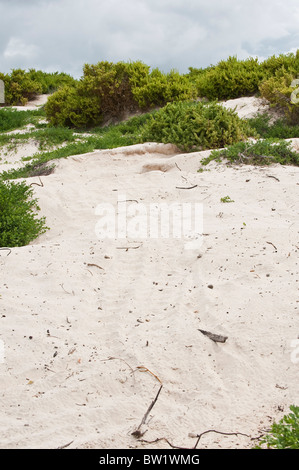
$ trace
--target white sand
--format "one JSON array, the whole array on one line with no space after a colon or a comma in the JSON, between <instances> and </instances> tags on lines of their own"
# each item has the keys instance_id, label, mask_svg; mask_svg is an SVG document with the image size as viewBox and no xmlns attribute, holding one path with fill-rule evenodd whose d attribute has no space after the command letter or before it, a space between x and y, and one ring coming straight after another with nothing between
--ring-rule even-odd
<instances>
[{"instance_id":1,"label":"white sand","mask_svg":"<svg viewBox=\"0 0 299 470\"><path fill-rule=\"evenodd\" d=\"M191 448L196 442L195 435L211 429L229 433L243 433L249 436L228 436L212 433L203 435L197 448L250 448L254 443L250 438L260 435L271 423L289 412L289 405L298 403L298 363L292 346L298 335L298 212L299 168L275 165L270 167L237 166L209 163L205 172L197 173L201 158L210 152L181 154L171 145L146 144L112 151L100 151L59 161L55 173L42 178L44 187L32 186L50 230L29 246L0 252L1 297L0 302L0 339L4 344L4 355L0 368L0 416L1 448L55 448L69 444L68 448L126 449L131 448L171 448L164 439L151 444L137 440L131 433L136 430L162 383L162 390L141 431L146 431L142 439L148 441L165 438L174 445ZM203 245L187 250L184 239L98 239L94 229L100 217L94 213L96 206L104 202L113 204L117 212L123 204L131 206L178 202L203 203L204 213ZM201 333L200 329L227 336L226 343L216 343ZM230 196L234 203L221 203L220 198ZM39 182L38 178L29 178L28 183ZM176 189L195 185L193 189Z\"/></svg>"}]
</instances>

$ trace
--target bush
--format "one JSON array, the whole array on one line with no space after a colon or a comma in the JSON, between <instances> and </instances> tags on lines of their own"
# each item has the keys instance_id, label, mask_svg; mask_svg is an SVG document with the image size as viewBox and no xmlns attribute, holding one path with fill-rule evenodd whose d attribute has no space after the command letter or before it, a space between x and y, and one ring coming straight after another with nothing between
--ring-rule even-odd
<instances>
[{"instance_id":1,"label":"bush","mask_svg":"<svg viewBox=\"0 0 299 470\"><path fill-rule=\"evenodd\" d=\"M7 247L22 246L26 245L30 242L46 231L45 218L43 217L39 219L36 218L36 212L40 209L35 199L32 199L33 190L24 183L4 182L0 182L0 247Z\"/></svg>"},{"instance_id":2,"label":"bush","mask_svg":"<svg viewBox=\"0 0 299 470\"><path fill-rule=\"evenodd\" d=\"M296 76L291 73L286 71L280 72L270 78L262 83L259 88L261 95L270 102L272 106L279 110L283 112L287 120L291 124L299 124L299 103L292 102L292 93L294 89L291 85Z\"/></svg>"},{"instance_id":3,"label":"bush","mask_svg":"<svg viewBox=\"0 0 299 470\"><path fill-rule=\"evenodd\" d=\"M299 407L293 405L289 407L292 412L285 416L277 423L274 422L271 427L270 431L267 435L260 439L260 445L255 447L257 449L261 449L265 445L269 449L299 449Z\"/></svg>"},{"instance_id":4,"label":"bush","mask_svg":"<svg viewBox=\"0 0 299 470\"><path fill-rule=\"evenodd\" d=\"M87 63L84 67L84 74L82 78L75 87L66 86L59 90L50 97L45 107L46 114L51 124L73 127L88 127L100 125L105 121L121 119L126 113L137 109L137 105L133 97L132 91L129 79L129 65L121 62L115 64L107 62L101 62L96 65L89 65Z\"/></svg>"},{"instance_id":5,"label":"bush","mask_svg":"<svg viewBox=\"0 0 299 470\"><path fill-rule=\"evenodd\" d=\"M225 100L237 98L242 96L255 95L258 91L258 86L264 78L264 71L261 69L257 59L251 58L241 61L234 57L230 57L226 60L220 61L216 66L207 68L206 71L199 69L198 77L196 79L196 69L190 69L191 80L196 84L198 96L207 98L209 100Z\"/></svg>"},{"instance_id":6,"label":"bush","mask_svg":"<svg viewBox=\"0 0 299 470\"><path fill-rule=\"evenodd\" d=\"M75 86L77 87L64 86L48 98L45 108L46 115L50 124L54 126L79 127L89 127L93 125L98 125L102 123L102 118L99 101L96 96L89 96L82 90L82 86Z\"/></svg>"},{"instance_id":7,"label":"bush","mask_svg":"<svg viewBox=\"0 0 299 470\"><path fill-rule=\"evenodd\" d=\"M42 86L37 82L31 79L28 73L21 69L13 69L10 75L6 74L0 74L0 79L4 80L5 90L5 104L10 105L24 105L30 100L34 98L42 92Z\"/></svg>"},{"instance_id":8,"label":"bush","mask_svg":"<svg viewBox=\"0 0 299 470\"><path fill-rule=\"evenodd\" d=\"M284 140L264 139L266 140L259 140L256 142L239 142L225 149L212 151L209 157L205 158L200 162L204 165L207 165L211 160L221 161L221 159L225 159L232 163L239 163L255 165L267 165L277 163L284 165L292 165L299 166L299 154L291 149L291 143Z\"/></svg>"},{"instance_id":9,"label":"bush","mask_svg":"<svg viewBox=\"0 0 299 470\"><path fill-rule=\"evenodd\" d=\"M200 102L186 103L180 102L169 104L154 114L144 126L141 131L141 138L143 142L151 141L176 144L182 151L190 151L214 148L220 148L247 138L248 136L257 134L252 130L247 122L239 118L237 114L232 110L228 110L216 103L204 104Z\"/></svg>"},{"instance_id":10,"label":"bush","mask_svg":"<svg viewBox=\"0 0 299 470\"><path fill-rule=\"evenodd\" d=\"M273 55L262 62L260 67L264 71L265 77L270 78L271 76L284 75L285 73L289 73L297 76L299 72L299 48L296 53L281 54L278 56Z\"/></svg>"},{"instance_id":11,"label":"bush","mask_svg":"<svg viewBox=\"0 0 299 470\"><path fill-rule=\"evenodd\" d=\"M44 94L51 94L59 88L66 85L75 86L76 80L68 74L61 72L60 74L59 72L49 73L41 71L42 70L29 69L28 75L30 79L40 84L41 86L41 92Z\"/></svg>"},{"instance_id":12,"label":"bush","mask_svg":"<svg viewBox=\"0 0 299 470\"><path fill-rule=\"evenodd\" d=\"M172 101L192 99L195 95L195 89L187 77L183 77L178 73L173 71L168 74L164 74L155 68L150 74L150 67L139 61L130 63L119 62L115 64L110 62L100 62L95 65L85 64L81 80L74 86L66 86L59 90L50 97L45 107L47 116L51 124L76 127L86 127L97 126L113 122L118 122L127 117L127 115L141 110L145 111L153 107L160 107Z\"/></svg>"},{"instance_id":13,"label":"bush","mask_svg":"<svg viewBox=\"0 0 299 470\"><path fill-rule=\"evenodd\" d=\"M74 86L76 80L69 75L64 73L47 73L39 70L31 69L28 72L21 69L13 69L10 75L0 73L0 79L4 80L5 88L5 104L10 106L21 105L25 105L28 101L33 99L38 95L42 93L51 93L60 87L65 85Z\"/></svg>"},{"instance_id":14,"label":"bush","mask_svg":"<svg viewBox=\"0 0 299 470\"><path fill-rule=\"evenodd\" d=\"M187 76L180 75L179 73L174 70L167 74L162 73L159 69L154 69L149 75L146 81L142 84L139 83L134 86L132 90L134 97L138 103L139 107L145 109L149 109L152 107L164 106L169 102L191 100L196 98L196 89Z\"/></svg>"}]
</instances>

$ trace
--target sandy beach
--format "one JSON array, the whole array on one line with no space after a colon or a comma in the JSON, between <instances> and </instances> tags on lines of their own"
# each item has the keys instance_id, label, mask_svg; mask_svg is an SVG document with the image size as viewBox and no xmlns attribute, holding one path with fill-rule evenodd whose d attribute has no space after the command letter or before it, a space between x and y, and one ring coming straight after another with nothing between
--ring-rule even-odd
<instances>
[{"instance_id":1,"label":"sandy beach","mask_svg":"<svg viewBox=\"0 0 299 470\"><path fill-rule=\"evenodd\" d=\"M4 354L0 363L0 448L27 448L168 449L172 446L193 448L200 433L215 430L202 436L196 448L251 448L262 433L289 411L289 406L298 402L299 356L294 349L298 339L298 256L299 252L298 221L299 167L277 165L259 167L211 162L199 173L200 161L209 151L183 154L170 144L146 144L95 152L59 160L53 173L47 176L31 178L26 180L33 188L49 230L28 246L0 251L0 337ZM125 207L128 215L138 208L175 204L201 204L203 209L203 230L201 236L157 238L132 236L101 238L97 230L100 218L98 205L114 208L116 218ZM253 98L243 98L230 103L244 118L264 106ZM24 153L12 155L12 160L0 166L0 171L16 164ZM214 341L200 329L225 338L224 342ZM155 397L156 401L142 425L143 418ZM299 139L293 139L294 148L299 149ZM233 202L220 202L228 195Z\"/></svg>"}]
</instances>

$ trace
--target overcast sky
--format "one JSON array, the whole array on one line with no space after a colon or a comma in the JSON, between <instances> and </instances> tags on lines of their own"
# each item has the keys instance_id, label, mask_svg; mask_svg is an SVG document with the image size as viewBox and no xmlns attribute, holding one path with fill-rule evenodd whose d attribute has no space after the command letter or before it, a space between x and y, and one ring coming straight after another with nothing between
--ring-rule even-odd
<instances>
[{"instance_id":1,"label":"overcast sky","mask_svg":"<svg viewBox=\"0 0 299 470\"><path fill-rule=\"evenodd\" d=\"M157 67L166 72L173 68L182 73L188 72L188 67L205 67L233 55L241 59L251 56L262 60L271 55L296 51L299 46L299 0L118 0L0 0L0 72L8 73L13 68L35 68L50 72L59 71L67 72L77 78L81 76L84 63L94 64L102 60L117 61L129 61L140 60L152 67Z\"/></svg>"}]
</instances>

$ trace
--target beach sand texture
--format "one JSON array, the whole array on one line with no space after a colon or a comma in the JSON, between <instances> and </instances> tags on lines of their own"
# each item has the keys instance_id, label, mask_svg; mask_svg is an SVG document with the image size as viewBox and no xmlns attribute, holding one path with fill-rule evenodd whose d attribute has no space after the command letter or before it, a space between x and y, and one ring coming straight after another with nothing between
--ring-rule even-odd
<instances>
[{"instance_id":1,"label":"beach sand texture","mask_svg":"<svg viewBox=\"0 0 299 470\"><path fill-rule=\"evenodd\" d=\"M256 443L252 440L289 411L289 405L298 403L299 360L294 348L298 341L298 215L299 167L275 165L269 167L233 166L212 162L199 174L200 160L210 151L182 154L172 145L149 143L120 149L100 151L59 160L53 174L41 178L44 186L32 185L50 230L28 246L0 251L0 337L3 355L0 364L0 448L87 448L110 449L147 448L194 447L198 434L211 430L239 435L206 434L199 440L197 448L250 448ZM191 246L182 238L119 237L102 239L95 234L99 216L95 211L99 204L109 203L117 216L124 205L129 209L182 202L203 205L203 235ZM253 99L238 100L239 112L257 110ZM216 342L200 330L227 337L226 342ZM161 392L141 427L141 421L162 385ZM221 198L230 196L234 203L222 203ZM39 183L38 177L27 179L27 183ZM16 154L10 164L16 166Z\"/></svg>"}]
</instances>

